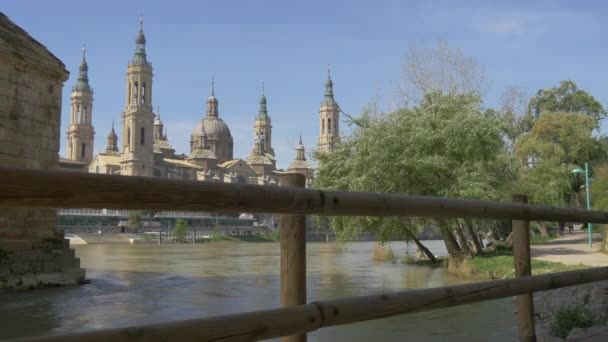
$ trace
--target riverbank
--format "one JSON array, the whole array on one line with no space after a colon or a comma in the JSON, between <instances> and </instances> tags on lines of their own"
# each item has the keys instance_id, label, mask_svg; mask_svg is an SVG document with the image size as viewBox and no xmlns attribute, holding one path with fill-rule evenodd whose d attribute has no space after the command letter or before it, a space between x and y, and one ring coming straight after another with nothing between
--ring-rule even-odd
<instances>
[{"instance_id":1,"label":"riverbank","mask_svg":"<svg viewBox=\"0 0 608 342\"><path fill-rule=\"evenodd\" d=\"M539 341L558 341L565 337L593 341L604 341L608 334L606 323L608 319L608 280L535 293L534 300L537 334ZM588 246L588 236L586 231L577 230L572 233L531 245L531 267L533 275L574 270L584 268L608 266L608 256L600 251L601 234L592 234L593 247ZM514 278L514 262L511 248L501 247L478 256L460 259L444 258L439 265L447 269L448 273L469 279L485 280ZM412 263L427 266L437 266L426 259Z\"/></svg>"}]
</instances>

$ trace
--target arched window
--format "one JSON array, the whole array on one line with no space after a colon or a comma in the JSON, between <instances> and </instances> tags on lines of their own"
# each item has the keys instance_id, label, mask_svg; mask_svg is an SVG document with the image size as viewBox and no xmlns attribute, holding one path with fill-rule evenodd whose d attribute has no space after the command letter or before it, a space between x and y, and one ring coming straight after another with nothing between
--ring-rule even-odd
<instances>
[{"instance_id":1,"label":"arched window","mask_svg":"<svg viewBox=\"0 0 608 342\"><path fill-rule=\"evenodd\" d=\"M132 85L131 82L129 82L128 87L128 98L129 104L131 103L131 99L132 89L131 90Z\"/></svg>"},{"instance_id":2,"label":"arched window","mask_svg":"<svg viewBox=\"0 0 608 342\"><path fill-rule=\"evenodd\" d=\"M81 122L80 105L77 105L76 108L76 123L81 123Z\"/></svg>"},{"instance_id":3,"label":"arched window","mask_svg":"<svg viewBox=\"0 0 608 342\"><path fill-rule=\"evenodd\" d=\"M145 143L145 131L144 127L141 127L141 132L140 141L141 145L144 145Z\"/></svg>"},{"instance_id":4,"label":"arched window","mask_svg":"<svg viewBox=\"0 0 608 342\"><path fill-rule=\"evenodd\" d=\"M138 91L138 82L136 82L138 81L134 82L133 91L133 98L135 101L133 102L137 103Z\"/></svg>"},{"instance_id":5,"label":"arched window","mask_svg":"<svg viewBox=\"0 0 608 342\"><path fill-rule=\"evenodd\" d=\"M141 94L141 104L145 104L146 88L146 83L144 83L146 82L142 83Z\"/></svg>"},{"instance_id":6,"label":"arched window","mask_svg":"<svg viewBox=\"0 0 608 342\"><path fill-rule=\"evenodd\" d=\"M82 143L81 156L81 158L85 158L86 148L86 143Z\"/></svg>"},{"instance_id":7,"label":"arched window","mask_svg":"<svg viewBox=\"0 0 608 342\"><path fill-rule=\"evenodd\" d=\"M83 118L82 123L85 124L87 123L87 107L85 104L83 107L83 112L82 116Z\"/></svg>"},{"instance_id":8,"label":"arched window","mask_svg":"<svg viewBox=\"0 0 608 342\"><path fill-rule=\"evenodd\" d=\"M327 132L330 133L331 133L331 118L328 118L327 128Z\"/></svg>"},{"instance_id":9,"label":"arched window","mask_svg":"<svg viewBox=\"0 0 608 342\"><path fill-rule=\"evenodd\" d=\"M127 139L126 144L128 145L132 144L131 143L130 135L131 137L130 131L130 127L128 127L127 130Z\"/></svg>"},{"instance_id":10,"label":"arched window","mask_svg":"<svg viewBox=\"0 0 608 342\"><path fill-rule=\"evenodd\" d=\"M323 118L321 121L321 127L322 125L321 129L321 133L325 133L325 121Z\"/></svg>"}]
</instances>

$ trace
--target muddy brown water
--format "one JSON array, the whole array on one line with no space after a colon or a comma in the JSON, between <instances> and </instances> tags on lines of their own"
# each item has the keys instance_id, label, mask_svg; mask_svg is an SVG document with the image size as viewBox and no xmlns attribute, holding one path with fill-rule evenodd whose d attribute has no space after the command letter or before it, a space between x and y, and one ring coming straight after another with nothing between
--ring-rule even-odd
<instances>
[{"instance_id":1,"label":"muddy brown water","mask_svg":"<svg viewBox=\"0 0 608 342\"><path fill-rule=\"evenodd\" d=\"M200 244L130 245L108 244L75 246L76 251L91 283L86 285L0 295L0 338L9 338L64 333L70 331L120 327L210 316L279 307L279 245L275 243L246 243L223 242ZM516 339L514 308L512 299L503 299L323 329L308 334L310 341L511 341ZM308 243L307 248L307 272L308 300L317 300L379 293L385 291L433 287L469 282L448 274L443 270L408 265L372 261L374 242L354 242L350 243ZM392 251L401 256L416 251L402 242L391 244ZM446 254L442 241L425 241L429 248L437 255Z\"/></svg>"}]
</instances>

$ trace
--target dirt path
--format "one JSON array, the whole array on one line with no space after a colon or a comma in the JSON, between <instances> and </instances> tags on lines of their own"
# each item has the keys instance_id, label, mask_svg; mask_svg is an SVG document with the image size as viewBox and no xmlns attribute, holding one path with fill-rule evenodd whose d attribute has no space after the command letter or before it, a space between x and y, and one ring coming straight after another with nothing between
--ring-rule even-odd
<instances>
[{"instance_id":1,"label":"dirt path","mask_svg":"<svg viewBox=\"0 0 608 342\"><path fill-rule=\"evenodd\" d=\"M565 233L564 236L545 243L531 246L531 251L532 257L541 260L560 262L565 264L574 265L582 264L592 266L608 266L608 254L604 254L599 252L601 238L599 234L594 234L593 239L593 245L591 249L588 245L588 236L586 231L576 230L571 234Z\"/></svg>"}]
</instances>

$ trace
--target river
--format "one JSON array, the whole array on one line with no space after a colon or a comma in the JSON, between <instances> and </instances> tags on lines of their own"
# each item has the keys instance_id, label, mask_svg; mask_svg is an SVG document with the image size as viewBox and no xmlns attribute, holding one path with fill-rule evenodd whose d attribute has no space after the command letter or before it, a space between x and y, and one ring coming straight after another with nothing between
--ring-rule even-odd
<instances>
[{"instance_id":1,"label":"river","mask_svg":"<svg viewBox=\"0 0 608 342\"><path fill-rule=\"evenodd\" d=\"M137 244L133 245L107 244L75 246L76 252L92 283L86 285L6 294L0 295L0 338L22 337L79 330L115 327L161 322L279 307L279 243L246 243L224 242L199 244ZM516 339L514 307L511 299L498 300L323 329L309 333L309 341L471 341L511 341ZM355 242L351 243L307 243L307 281L309 301L341 297L373 294L385 291L432 287L464 283L468 281L449 275L443 270L408 265L372 261L374 242ZM413 253L416 249L402 242L391 245L396 254L403 256L407 252ZM437 255L446 254L442 241L426 241L427 246Z\"/></svg>"}]
</instances>

